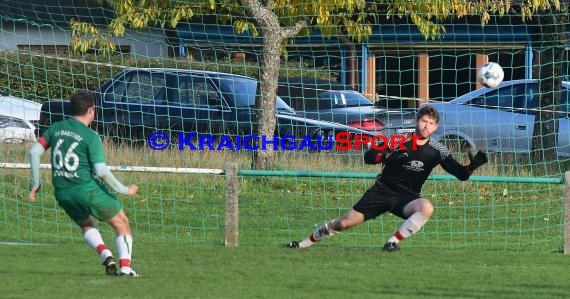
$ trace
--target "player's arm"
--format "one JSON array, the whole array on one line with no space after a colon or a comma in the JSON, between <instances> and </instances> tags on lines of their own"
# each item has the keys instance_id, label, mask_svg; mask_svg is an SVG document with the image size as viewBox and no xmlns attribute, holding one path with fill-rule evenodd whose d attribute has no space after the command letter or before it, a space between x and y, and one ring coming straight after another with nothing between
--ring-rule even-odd
<instances>
[{"instance_id":1,"label":"player's arm","mask_svg":"<svg viewBox=\"0 0 570 299\"><path fill-rule=\"evenodd\" d=\"M105 163L104 150L100 137L97 134L96 137L92 138L87 148L89 155L90 162L93 166L93 173L115 191L115 192L127 195L135 195L138 189L136 185L125 186L115 177Z\"/></svg>"},{"instance_id":2,"label":"player's arm","mask_svg":"<svg viewBox=\"0 0 570 299\"><path fill-rule=\"evenodd\" d=\"M28 156L31 170L32 181L32 185L31 190L29 195L29 199L31 202L35 202L35 195L39 190L41 185L40 168L40 161L41 157L49 147L49 144L43 136L33 143L28 152Z\"/></svg>"},{"instance_id":3,"label":"player's arm","mask_svg":"<svg viewBox=\"0 0 570 299\"><path fill-rule=\"evenodd\" d=\"M488 162L486 154L482 151L478 151L474 157L469 151L468 154L470 162L468 165L463 165L454 159L450 154L446 156L440 164L444 170L453 175L460 180L463 181L467 180L476 169Z\"/></svg>"},{"instance_id":4,"label":"player's arm","mask_svg":"<svg viewBox=\"0 0 570 299\"><path fill-rule=\"evenodd\" d=\"M93 169L94 167L94 174L102 180L114 190L115 192L127 195L129 194L129 188L124 185L114 176L105 163L95 163Z\"/></svg>"}]
</instances>

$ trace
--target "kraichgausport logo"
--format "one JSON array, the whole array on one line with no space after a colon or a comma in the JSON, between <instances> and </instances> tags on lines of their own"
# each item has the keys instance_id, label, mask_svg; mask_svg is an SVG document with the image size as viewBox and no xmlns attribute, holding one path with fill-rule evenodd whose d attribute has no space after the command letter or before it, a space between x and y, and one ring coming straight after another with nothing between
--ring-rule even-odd
<instances>
[{"instance_id":1,"label":"kraichgausport logo","mask_svg":"<svg viewBox=\"0 0 570 299\"><path fill-rule=\"evenodd\" d=\"M285 135L281 137L274 136L272 137L252 135L247 135L227 136L229 135L216 136L209 134L199 134L196 132L185 133L180 131L176 135L176 145L178 150L189 150L193 151L214 150L229 150L233 151L240 150L265 150L271 147L274 150L297 151L305 150L318 151L335 150L339 151L358 150L368 146L378 150L383 150L387 148L393 150L396 148L405 149L404 143L411 139L412 141L412 150L417 150L417 140L422 136L412 135L393 135L389 137L382 135L369 136L365 135L357 135L347 132L340 132L335 135L321 136L323 135L312 136L304 136L301 138L291 135ZM150 134L147 140L147 145L153 150L161 151L167 149L171 144L173 138L164 132L155 132Z\"/></svg>"}]
</instances>

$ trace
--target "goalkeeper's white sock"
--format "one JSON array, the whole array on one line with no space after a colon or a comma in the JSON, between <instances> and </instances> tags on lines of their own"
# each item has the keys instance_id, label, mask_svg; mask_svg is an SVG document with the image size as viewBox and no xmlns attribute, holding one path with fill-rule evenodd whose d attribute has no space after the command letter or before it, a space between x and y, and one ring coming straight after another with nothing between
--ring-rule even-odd
<instances>
[{"instance_id":1,"label":"goalkeeper's white sock","mask_svg":"<svg viewBox=\"0 0 570 299\"><path fill-rule=\"evenodd\" d=\"M132 236L128 235L121 235L123 236L118 236L116 239L116 243L118 251L119 257L119 263L121 268L126 270L131 268L132 242L133 244Z\"/></svg>"},{"instance_id":2,"label":"goalkeeper's white sock","mask_svg":"<svg viewBox=\"0 0 570 299\"><path fill-rule=\"evenodd\" d=\"M83 237L85 241L88 245L99 253L102 260L103 262L108 257L113 255L111 251L109 250L104 242L100 233L96 228L89 228L83 235Z\"/></svg>"},{"instance_id":3,"label":"goalkeeper's white sock","mask_svg":"<svg viewBox=\"0 0 570 299\"><path fill-rule=\"evenodd\" d=\"M398 243L403 240L418 232L427 221L428 219L424 216L422 212L416 212L407 219L404 222L401 226L398 231L397 231L389 238L387 242L392 243Z\"/></svg>"},{"instance_id":4,"label":"goalkeeper's white sock","mask_svg":"<svg viewBox=\"0 0 570 299\"><path fill-rule=\"evenodd\" d=\"M325 237L340 233L331 228L334 221L335 220L331 220L324 223L315 230L310 236L303 240L299 242L299 248L307 248L311 246L325 238Z\"/></svg>"}]
</instances>

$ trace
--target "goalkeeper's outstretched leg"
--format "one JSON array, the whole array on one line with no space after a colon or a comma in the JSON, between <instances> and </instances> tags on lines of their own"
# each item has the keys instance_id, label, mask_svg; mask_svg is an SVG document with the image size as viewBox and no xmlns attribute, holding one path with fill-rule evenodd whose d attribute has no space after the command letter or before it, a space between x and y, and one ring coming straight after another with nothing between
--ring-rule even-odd
<instances>
[{"instance_id":1,"label":"goalkeeper's outstretched leg","mask_svg":"<svg viewBox=\"0 0 570 299\"><path fill-rule=\"evenodd\" d=\"M340 232L362 224L364 221L364 215L352 209L346 213L342 216L336 219L331 220L324 223L320 226L310 235L306 238L300 241L293 241L287 244L287 248L307 248L326 238L340 233Z\"/></svg>"}]
</instances>

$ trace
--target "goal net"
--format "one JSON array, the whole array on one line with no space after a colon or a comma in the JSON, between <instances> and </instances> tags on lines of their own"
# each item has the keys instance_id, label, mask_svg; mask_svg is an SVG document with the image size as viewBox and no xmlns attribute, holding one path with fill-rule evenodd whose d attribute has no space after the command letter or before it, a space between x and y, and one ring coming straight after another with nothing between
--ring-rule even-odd
<instances>
[{"instance_id":1,"label":"goal net","mask_svg":"<svg viewBox=\"0 0 570 299\"><path fill-rule=\"evenodd\" d=\"M71 34L68 19L79 15L103 28L113 17L108 8L85 1L82 7L38 4L23 5L14 0L0 3L0 142L0 243L53 244L82 241L77 228L56 203L51 183L50 150L42 158L42 189L36 204L27 201L31 181L26 150L40 132L29 125L40 126L40 104L67 99L77 88L94 90L108 82L119 82L100 99L110 102L117 117L102 130L107 162L120 181L139 185L139 195L134 197L118 196L130 219L137 241L194 245L223 244L227 227L227 182L223 170L228 162L238 163L239 239L240 246L280 246L309 235L317 226L346 212L373 183L381 168L364 164L361 151L323 150L277 151L268 171L250 171L255 151L211 148L195 149L175 143L178 135L192 132L174 123L208 121L213 129L220 114L236 113L228 102L212 104L212 99L238 98L242 94L225 93L218 89L201 89L199 84L168 89L154 78L142 78L131 85L125 77L115 77L122 71L133 68L168 68L233 74L259 79L264 52L261 38L234 32L232 26L216 21L216 15L205 15L203 19L183 23L172 29L128 30L124 37L115 39L116 49L109 57L93 51L80 55L70 51ZM425 40L409 20L379 17L380 23L372 27L372 35L361 43L342 36L300 35L283 49L276 91L284 105L276 110L284 118L318 119L383 134L406 135L415 131L414 113L422 102L448 102L480 89L476 69L489 60L501 64L506 82L524 82L474 95L455 114L443 109L437 136L461 163L468 164L466 149L486 148L489 152L489 163L477 170L472 179L464 183L450 177L438 166L423 188L423 195L434 204L435 214L420 232L405 242L408 247L550 251L561 251L565 241L565 200L564 173L569 170L570 98L568 41L551 46L540 37L546 34L533 23L521 23L519 15L508 15L481 26L477 17L450 21L441 39ZM388 213L324 242L323 246L352 247L378 247L399 228L402 220ZM556 121L545 120L543 134L534 134L536 116L541 107L557 116ZM167 149L158 149L148 142L149 134L161 131L172 142ZM171 119L171 131L156 127L157 122ZM532 142L542 142L537 155L532 153ZM543 106L535 101L549 97L556 100ZM255 123L255 106L248 106L250 120ZM202 116L188 116L184 111L191 108ZM371 118L361 111L383 112ZM562 15L557 19L563 21L568 35L568 21ZM183 103L181 98L206 101ZM57 119L49 111L41 117ZM136 116L143 122L130 126ZM214 84L206 79L202 86ZM554 140L554 148L545 147ZM561 87L552 85L563 80ZM174 91L179 97L168 97ZM100 225L105 233L110 228Z\"/></svg>"}]
</instances>

